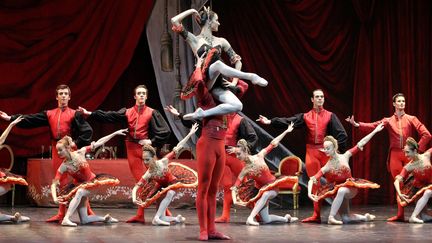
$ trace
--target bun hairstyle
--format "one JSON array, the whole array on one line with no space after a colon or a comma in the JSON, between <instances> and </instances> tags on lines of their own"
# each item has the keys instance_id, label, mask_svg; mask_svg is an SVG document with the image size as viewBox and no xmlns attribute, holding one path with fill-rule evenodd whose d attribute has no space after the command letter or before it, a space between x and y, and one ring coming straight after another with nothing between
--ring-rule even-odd
<instances>
[{"instance_id":1,"label":"bun hairstyle","mask_svg":"<svg viewBox=\"0 0 432 243\"><path fill-rule=\"evenodd\" d=\"M70 148L72 144L73 146L74 144L74 143L71 137L69 136L65 136L56 143L62 143L66 148Z\"/></svg>"},{"instance_id":2,"label":"bun hairstyle","mask_svg":"<svg viewBox=\"0 0 432 243\"><path fill-rule=\"evenodd\" d=\"M248 144L246 140L244 139L240 139L237 143L237 147L238 147L248 154L250 154L250 149Z\"/></svg>"},{"instance_id":3,"label":"bun hairstyle","mask_svg":"<svg viewBox=\"0 0 432 243\"><path fill-rule=\"evenodd\" d=\"M406 141L406 145L412 150L415 151L413 150L418 150L418 144L414 138L410 137L408 137Z\"/></svg>"},{"instance_id":4,"label":"bun hairstyle","mask_svg":"<svg viewBox=\"0 0 432 243\"><path fill-rule=\"evenodd\" d=\"M146 145L143 145L142 150L144 152L149 152L153 158L156 154L156 151L154 147L148 144L144 144Z\"/></svg>"},{"instance_id":5,"label":"bun hairstyle","mask_svg":"<svg viewBox=\"0 0 432 243\"><path fill-rule=\"evenodd\" d=\"M199 13L199 16L196 16L195 19L199 26L201 27L205 25L206 22L214 18L215 12L214 13L211 9L210 11L210 7L205 7L204 5L203 10L202 9Z\"/></svg>"},{"instance_id":6,"label":"bun hairstyle","mask_svg":"<svg viewBox=\"0 0 432 243\"><path fill-rule=\"evenodd\" d=\"M334 146L335 151L338 151L338 143L336 139L332 136L327 136L324 138L324 142L326 141L330 141Z\"/></svg>"}]
</instances>

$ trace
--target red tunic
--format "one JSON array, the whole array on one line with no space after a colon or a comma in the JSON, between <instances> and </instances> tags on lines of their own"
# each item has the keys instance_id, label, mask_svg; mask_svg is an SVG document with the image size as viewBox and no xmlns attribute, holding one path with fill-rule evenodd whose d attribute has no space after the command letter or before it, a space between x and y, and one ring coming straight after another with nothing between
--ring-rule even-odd
<instances>
[{"instance_id":1,"label":"red tunic","mask_svg":"<svg viewBox=\"0 0 432 243\"><path fill-rule=\"evenodd\" d=\"M67 135L71 137L71 125L73 121L75 114L76 111L68 107L64 107L66 108L57 108L50 110L46 112L50 128L51 137L56 140L58 140L62 138Z\"/></svg>"},{"instance_id":2,"label":"red tunic","mask_svg":"<svg viewBox=\"0 0 432 243\"><path fill-rule=\"evenodd\" d=\"M129 135L132 139L136 140L147 139L149 138L148 129L149 131L149 124L152 117L152 115L153 109L145 105L141 106L136 105L132 107L128 109L127 109L125 114L127 119Z\"/></svg>"}]
</instances>

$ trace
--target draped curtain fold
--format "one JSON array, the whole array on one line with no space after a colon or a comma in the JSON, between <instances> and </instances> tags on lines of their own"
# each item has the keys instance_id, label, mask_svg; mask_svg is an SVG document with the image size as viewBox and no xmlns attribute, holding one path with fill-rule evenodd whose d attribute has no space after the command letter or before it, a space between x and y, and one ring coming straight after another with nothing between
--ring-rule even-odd
<instances>
[{"instance_id":1,"label":"draped curtain fold","mask_svg":"<svg viewBox=\"0 0 432 243\"><path fill-rule=\"evenodd\" d=\"M130 62L153 5L153 0L132 0L122 1L111 0L101 1L71 0L44 1L22 0L20 1L1 1L0 9L0 109L10 114L22 113L26 114L56 107L55 94L55 87L59 84L66 83L72 88L71 108L76 108L80 105L92 110L99 106L113 87ZM28 155L44 141L48 141L48 136L47 128L26 130L14 129L7 142L12 144L17 155Z\"/></svg>"}]
</instances>

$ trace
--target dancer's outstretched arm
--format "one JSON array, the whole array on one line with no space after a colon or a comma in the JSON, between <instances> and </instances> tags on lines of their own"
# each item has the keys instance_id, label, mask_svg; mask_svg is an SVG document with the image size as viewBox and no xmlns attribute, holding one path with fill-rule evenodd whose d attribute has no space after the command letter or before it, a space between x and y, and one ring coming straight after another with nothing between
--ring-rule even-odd
<instances>
[{"instance_id":1,"label":"dancer's outstretched arm","mask_svg":"<svg viewBox=\"0 0 432 243\"><path fill-rule=\"evenodd\" d=\"M92 149L95 149L101 146L107 142L114 137L114 136L119 135L125 136L127 132L127 129L121 129L101 138L95 142L92 143ZM86 150L86 148L84 147L80 149L81 151L82 152Z\"/></svg>"},{"instance_id":2,"label":"dancer's outstretched arm","mask_svg":"<svg viewBox=\"0 0 432 243\"><path fill-rule=\"evenodd\" d=\"M197 131L199 127L197 123L194 123L192 127L187 135L180 141L179 142L173 149L173 150L176 154L181 150L192 135Z\"/></svg>"},{"instance_id":3,"label":"dancer's outstretched arm","mask_svg":"<svg viewBox=\"0 0 432 243\"><path fill-rule=\"evenodd\" d=\"M361 150L363 150L364 145L369 142L372 137L377 133L383 130L384 128L384 124L382 123L380 123L373 131L360 140L357 144L358 148Z\"/></svg>"},{"instance_id":4,"label":"dancer's outstretched arm","mask_svg":"<svg viewBox=\"0 0 432 243\"><path fill-rule=\"evenodd\" d=\"M4 144L5 141L12 128L24 118L21 116L18 117L18 118L11 122L5 130L0 137L0 145Z\"/></svg>"}]
</instances>

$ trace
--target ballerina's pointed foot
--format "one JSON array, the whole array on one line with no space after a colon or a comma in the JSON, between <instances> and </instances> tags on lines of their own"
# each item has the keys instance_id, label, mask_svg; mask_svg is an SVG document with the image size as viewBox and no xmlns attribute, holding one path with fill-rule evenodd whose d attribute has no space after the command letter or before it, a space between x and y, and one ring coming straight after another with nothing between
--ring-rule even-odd
<instances>
[{"instance_id":1,"label":"ballerina's pointed foot","mask_svg":"<svg viewBox=\"0 0 432 243\"><path fill-rule=\"evenodd\" d=\"M18 212L17 211L14 215L13 219L12 217L12 222L18 223L22 222L26 222L30 220L30 218L25 216L23 216Z\"/></svg>"},{"instance_id":2,"label":"ballerina's pointed foot","mask_svg":"<svg viewBox=\"0 0 432 243\"><path fill-rule=\"evenodd\" d=\"M256 74L253 74L251 80L251 82L255 85L261 86L262 87L266 87L268 85L268 81Z\"/></svg>"},{"instance_id":3,"label":"ballerina's pointed foot","mask_svg":"<svg viewBox=\"0 0 432 243\"><path fill-rule=\"evenodd\" d=\"M181 215L177 215L176 220L177 223L184 223L186 219L184 219L186 218Z\"/></svg>"},{"instance_id":4,"label":"ballerina's pointed foot","mask_svg":"<svg viewBox=\"0 0 432 243\"><path fill-rule=\"evenodd\" d=\"M64 217L61 223L62 226L77 227L77 224L73 222L68 218L65 217L65 219Z\"/></svg>"},{"instance_id":5,"label":"ballerina's pointed foot","mask_svg":"<svg viewBox=\"0 0 432 243\"><path fill-rule=\"evenodd\" d=\"M117 223L119 222L118 219L114 218L109 214L106 214L104 217L104 222L107 223Z\"/></svg>"},{"instance_id":6,"label":"ballerina's pointed foot","mask_svg":"<svg viewBox=\"0 0 432 243\"><path fill-rule=\"evenodd\" d=\"M184 115L183 118L185 120L194 120L203 118L205 116L204 111L203 109L199 108L198 107L195 111L195 112Z\"/></svg>"},{"instance_id":7,"label":"ballerina's pointed foot","mask_svg":"<svg viewBox=\"0 0 432 243\"><path fill-rule=\"evenodd\" d=\"M367 213L363 216L365 216L365 222L373 221L376 217L376 216L372 214Z\"/></svg>"},{"instance_id":8,"label":"ballerina's pointed foot","mask_svg":"<svg viewBox=\"0 0 432 243\"><path fill-rule=\"evenodd\" d=\"M342 225L343 223L342 221L338 220L335 219L334 216L329 216L328 219L328 224L331 225Z\"/></svg>"},{"instance_id":9,"label":"ballerina's pointed foot","mask_svg":"<svg viewBox=\"0 0 432 243\"><path fill-rule=\"evenodd\" d=\"M248 217L247 221L246 222L247 225L255 226L259 226L259 223L254 220L253 217Z\"/></svg>"},{"instance_id":10,"label":"ballerina's pointed foot","mask_svg":"<svg viewBox=\"0 0 432 243\"><path fill-rule=\"evenodd\" d=\"M298 218L297 217L293 217L289 214L287 214L283 217L285 217L287 221L287 223L291 223L299 221L298 220Z\"/></svg>"},{"instance_id":11,"label":"ballerina's pointed foot","mask_svg":"<svg viewBox=\"0 0 432 243\"><path fill-rule=\"evenodd\" d=\"M422 224L424 223L424 221L416 217L412 216L409 218L409 223L413 223Z\"/></svg>"},{"instance_id":12,"label":"ballerina's pointed foot","mask_svg":"<svg viewBox=\"0 0 432 243\"><path fill-rule=\"evenodd\" d=\"M152 224L156 226L170 226L170 223L162 220L160 218L155 216L152 221Z\"/></svg>"}]
</instances>

